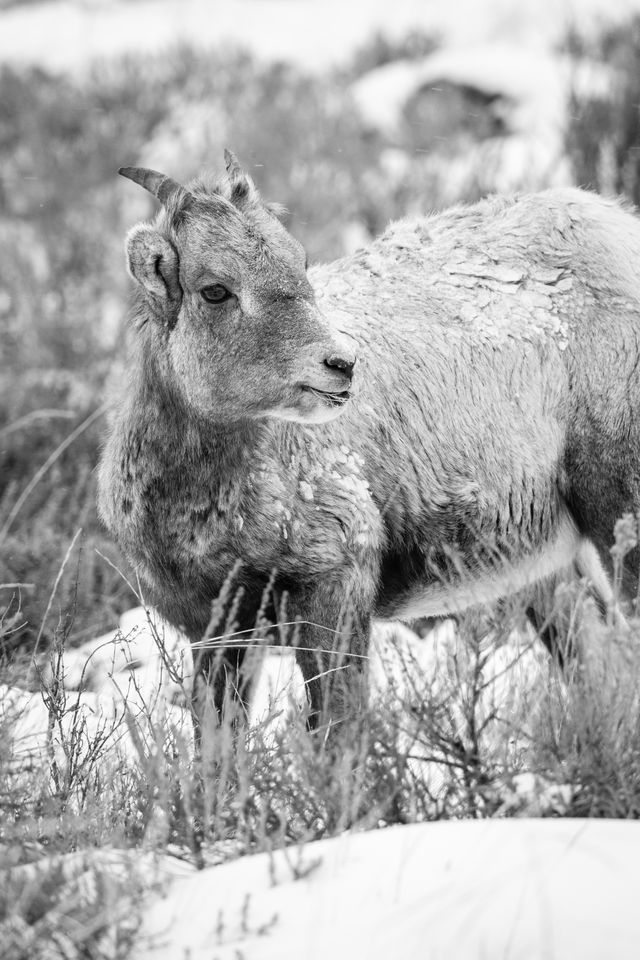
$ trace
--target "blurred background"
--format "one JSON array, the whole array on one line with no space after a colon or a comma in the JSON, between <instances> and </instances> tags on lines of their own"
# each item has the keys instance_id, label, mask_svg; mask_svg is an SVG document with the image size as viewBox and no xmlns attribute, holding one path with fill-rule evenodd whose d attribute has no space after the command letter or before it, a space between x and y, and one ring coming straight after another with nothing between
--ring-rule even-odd
<instances>
[{"instance_id":1,"label":"blurred background","mask_svg":"<svg viewBox=\"0 0 640 960\"><path fill-rule=\"evenodd\" d=\"M119 165L146 164L184 181L205 168L221 168L223 147L235 151L266 197L286 204L289 228L305 245L312 261L336 258L364 244L392 219L476 199L488 193L575 184L640 203L640 0L519 0L385 0L219 0L48 0L0 0L0 646L4 654L47 641L60 630L77 643L114 625L120 613L137 602L123 578L128 567L96 520L94 471L105 426L104 405L110 384L116 389L126 351L125 316L129 287L122 251L126 229L153 213L153 200L116 176Z\"/></svg>"}]
</instances>

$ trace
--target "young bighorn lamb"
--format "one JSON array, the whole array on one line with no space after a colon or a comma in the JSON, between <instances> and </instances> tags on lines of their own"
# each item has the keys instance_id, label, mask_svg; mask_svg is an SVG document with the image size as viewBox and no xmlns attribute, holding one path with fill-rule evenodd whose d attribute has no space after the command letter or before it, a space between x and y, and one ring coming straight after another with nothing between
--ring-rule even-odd
<instances>
[{"instance_id":1,"label":"young bighorn lamb","mask_svg":"<svg viewBox=\"0 0 640 960\"><path fill-rule=\"evenodd\" d=\"M615 518L640 506L640 222L616 203L575 189L488 200L430 217L398 221L366 250L308 271L303 247L286 230L229 153L227 175L215 184L201 179L185 187L153 171L131 167L119 171L153 193L162 204L154 223L134 226L127 239L128 265L138 287L133 312L137 345L100 466L100 510L164 615L199 641L210 619L211 604L234 569L237 630L251 630L267 584L275 615L298 621L298 657L316 714L323 703L316 650L332 651L347 639L352 672L365 656L371 616L404 619L447 614L498 598L573 566L591 575L604 605L611 592L593 543L606 563ZM335 685L329 716L340 717L350 687ZM228 671L240 669L243 651L227 650ZM217 673L214 698L220 707L225 686ZM634 551L629 573L638 575L638 551Z\"/></svg>"}]
</instances>

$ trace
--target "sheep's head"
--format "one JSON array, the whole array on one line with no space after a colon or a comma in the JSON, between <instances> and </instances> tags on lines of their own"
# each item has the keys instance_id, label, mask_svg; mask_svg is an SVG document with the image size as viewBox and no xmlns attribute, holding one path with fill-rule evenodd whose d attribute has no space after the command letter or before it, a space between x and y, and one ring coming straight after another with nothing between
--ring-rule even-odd
<instances>
[{"instance_id":1,"label":"sheep's head","mask_svg":"<svg viewBox=\"0 0 640 960\"><path fill-rule=\"evenodd\" d=\"M213 187L199 181L186 187L152 170L122 167L120 173L149 190L163 205L153 224L139 224L130 231L126 244L129 271L142 290L142 317L154 327L153 339L165 359L165 365L189 405L200 414L218 422L269 416L309 423L333 420L348 400L356 358L353 341L332 328L318 308L306 272L306 255L301 245L284 229L273 209L263 204L251 179L240 168L234 156L226 152L227 176Z\"/></svg>"}]
</instances>

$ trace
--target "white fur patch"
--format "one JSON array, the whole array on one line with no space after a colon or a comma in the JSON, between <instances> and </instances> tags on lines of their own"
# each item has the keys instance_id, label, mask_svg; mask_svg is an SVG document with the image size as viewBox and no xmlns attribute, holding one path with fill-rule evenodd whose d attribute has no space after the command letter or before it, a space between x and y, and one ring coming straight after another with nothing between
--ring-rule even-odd
<instances>
[{"instance_id":1,"label":"white fur patch","mask_svg":"<svg viewBox=\"0 0 640 960\"><path fill-rule=\"evenodd\" d=\"M327 423L337 419L345 409L346 404L337 405L335 406L319 401L315 407L310 411L304 412L298 409L289 407L275 408L267 412L263 415L273 418L302 424L313 425Z\"/></svg>"},{"instance_id":2,"label":"white fur patch","mask_svg":"<svg viewBox=\"0 0 640 960\"><path fill-rule=\"evenodd\" d=\"M481 570L478 575L452 584L437 582L426 585L418 585L408 594L403 597L396 609L385 615L402 620L411 620L427 617L445 616L463 611L477 605L494 602L538 582L555 573L568 569L577 558L586 541L582 539L569 516L564 516L553 539L545 544L535 553L531 553L516 563L507 563L490 570ZM602 584L598 583L593 585L598 589ZM606 573L600 568L606 581Z\"/></svg>"},{"instance_id":3,"label":"white fur patch","mask_svg":"<svg viewBox=\"0 0 640 960\"><path fill-rule=\"evenodd\" d=\"M604 605L610 607L615 605L615 596L606 571L595 547L588 539L582 539L576 560L579 575L589 580L593 587L595 593Z\"/></svg>"}]
</instances>

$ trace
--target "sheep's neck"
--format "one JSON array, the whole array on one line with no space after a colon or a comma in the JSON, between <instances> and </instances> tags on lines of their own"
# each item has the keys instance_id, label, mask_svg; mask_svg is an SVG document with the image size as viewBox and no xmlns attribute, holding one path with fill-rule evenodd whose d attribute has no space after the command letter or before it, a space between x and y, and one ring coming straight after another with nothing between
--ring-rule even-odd
<instances>
[{"instance_id":1,"label":"sheep's neck","mask_svg":"<svg viewBox=\"0 0 640 960\"><path fill-rule=\"evenodd\" d=\"M162 380L147 376L143 380L127 411L125 432L139 447L138 460L147 464L151 473L168 480L177 479L185 493L195 488L201 491L204 484L210 494L221 488L227 489L236 478L240 481L245 475L255 450L259 447L263 427L255 421L243 420L227 424L208 421L193 414L178 393L166 389Z\"/></svg>"}]
</instances>

